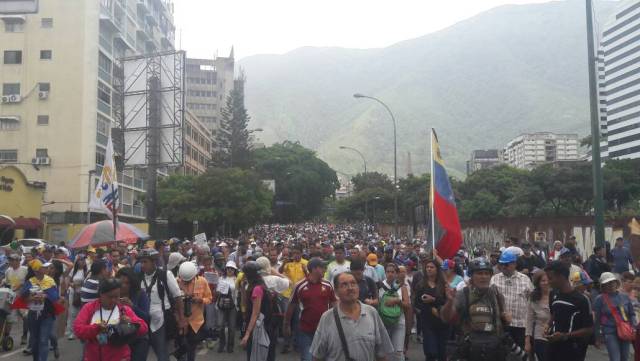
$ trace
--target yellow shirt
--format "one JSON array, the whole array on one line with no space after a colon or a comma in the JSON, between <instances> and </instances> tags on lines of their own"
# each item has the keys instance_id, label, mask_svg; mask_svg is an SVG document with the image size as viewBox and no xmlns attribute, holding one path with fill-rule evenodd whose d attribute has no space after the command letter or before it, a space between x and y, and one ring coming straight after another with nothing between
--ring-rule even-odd
<instances>
[{"instance_id":1,"label":"yellow shirt","mask_svg":"<svg viewBox=\"0 0 640 361\"><path fill-rule=\"evenodd\" d=\"M197 333L204 323L204 305L210 304L212 301L212 292L206 279L200 276L196 276L195 280L189 283L186 283L181 280L178 281L180 288L186 296L201 298L204 302L198 303L193 302L191 308L192 310L191 315L188 319L189 324L195 333Z\"/></svg>"},{"instance_id":2,"label":"yellow shirt","mask_svg":"<svg viewBox=\"0 0 640 361\"><path fill-rule=\"evenodd\" d=\"M289 289L282 293L284 297L290 297L294 287L298 282L306 277L305 271L308 261L302 258L299 262L290 262L284 265L283 274L288 277L291 281L291 285Z\"/></svg>"}]
</instances>

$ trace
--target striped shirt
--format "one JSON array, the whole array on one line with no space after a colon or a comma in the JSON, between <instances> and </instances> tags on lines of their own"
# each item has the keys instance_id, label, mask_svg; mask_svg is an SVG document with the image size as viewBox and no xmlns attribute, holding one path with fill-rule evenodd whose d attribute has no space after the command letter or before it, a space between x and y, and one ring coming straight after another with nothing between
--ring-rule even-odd
<instances>
[{"instance_id":1,"label":"striped shirt","mask_svg":"<svg viewBox=\"0 0 640 361\"><path fill-rule=\"evenodd\" d=\"M87 278L83 283L81 289L81 302L84 304L93 301L99 297L98 292L99 284L99 280L91 278Z\"/></svg>"},{"instance_id":2,"label":"striped shirt","mask_svg":"<svg viewBox=\"0 0 640 361\"><path fill-rule=\"evenodd\" d=\"M491 284L496 286L499 292L504 296L505 302L505 310L510 313L512 317L512 321L510 326L520 328L525 328L527 319L529 295L533 290L533 286L531 280L525 275L516 271L513 275L507 276L503 273L499 273L494 275L491 280Z\"/></svg>"}]
</instances>

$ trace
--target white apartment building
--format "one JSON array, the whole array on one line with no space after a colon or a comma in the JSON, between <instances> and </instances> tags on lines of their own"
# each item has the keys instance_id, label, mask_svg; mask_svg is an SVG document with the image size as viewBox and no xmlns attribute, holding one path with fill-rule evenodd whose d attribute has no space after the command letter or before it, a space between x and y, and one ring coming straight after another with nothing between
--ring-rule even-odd
<instances>
[{"instance_id":1,"label":"white apartment building","mask_svg":"<svg viewBox=\"0 0 640 361\"><path fill-rule=\"evenodd\" d=\"M0 79L2 94L0 106L0 164L9 163L17 165L30 180L46 182L45 208L48 223L82 223L86 216L89 189L93 186L104 162L105 148L110 131L121 111L117 105L118 94L114 85L121 73L117 59L122 57L173 49L175 34L173 19L173 5L171 0L40 0L38 12L33 14L0 14ZM144 222L145 210L141 199L145 189L143 172L130 170L119 174L122 200L122 216Z\"/></svg>"},{"instance_id":2,"label":"white apartment building","mask_svg":"<svg viewBox=\"0 0 640 361\"><path fill-rule=\"evenodd\" d=\"M640 1L635 0L623 2L613 18L604 28L601 39L599 57L599 82L601 109L604 105L604 116L601 111L601 119L606 118L607 146L606 153L609 159L623 159L640 157Z\"/></svg>"},{"instance_id":3,"label":"white apartment building","mask_svg":"<svg viewBox=\"0 0 640 361\"><path fill-rule=\"evenodd\" d=\"M578 151L579 142L577 134L558 134L547 132L540 132L536 133L523 134L508 142L503 151L505 163L513 167L524 169L531 169L539 165L547 163L579 160Z\"/></svg>"}]
</instances>

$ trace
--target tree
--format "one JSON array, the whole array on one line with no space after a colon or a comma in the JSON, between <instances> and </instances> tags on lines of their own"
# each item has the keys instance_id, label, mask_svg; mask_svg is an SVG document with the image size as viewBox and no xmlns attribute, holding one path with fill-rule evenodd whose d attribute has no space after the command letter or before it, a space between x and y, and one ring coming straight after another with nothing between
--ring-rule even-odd
<instances>
[{"instance_id":1,"label":"tree","mask_svg":"<svg viewBox=\"0 0 640 361\"><path fill-rule=\"evenodd\" d=\"M324 200L328 197L334 196L335 192L339 187L339 182L335 171L329 167L327 163L319 159L314 152L295 142L286 141L267 148L258 149L254 151L255 170L265 179L275 179L276 189L274 208L276 220L280 222L295 222L312 219L321 213Z\"/></svg>"},{"instance_id":2,"label":"tree","mask_svg":"<svg viewBox=\"0 0 640 361\"><path fill-rule=\"evenodd\" d=\"M171 224L182 231L184 236L191 236L189 231L191 223L197 220L209 234L217 233L232 234L260 222L265 221L271 216L271 206L273 195L263 184L260 177L255 172L236 168L211 168L204 175L192 176L173 175L165 178L158 184L158 201L160 214L168 218Z\"/></svg>"},{"instance_id":3,"label":"tree","mask_svg":"<svg viewBox=\"0 0 640 361\"><path fill-rule=\"evenodd\" d=\"M220 167L232 167L249 168L251 164L251 149L249 137L248 125L250 118L245 107L244 100L244 83L246 79L243 72L235 82L235 86L226 100L226 105L222 112L222 117L220 127L216 135L216 148L214 152L214 162Z\"/></svg>"},{"instance_id":4,"label":"tree","mask_svg":"<svg viewBox=\"0 0 640 361\"><path fill-rule=\"evenodd\" d=\"M368 188L380 188L385 189L391 191L393 190L393 183L387 174L376 172L370 172L366 173L360 173L355 176L351 180L354 186L354 191L359 192L364 190Z\"/></svg>"}]
</instances>

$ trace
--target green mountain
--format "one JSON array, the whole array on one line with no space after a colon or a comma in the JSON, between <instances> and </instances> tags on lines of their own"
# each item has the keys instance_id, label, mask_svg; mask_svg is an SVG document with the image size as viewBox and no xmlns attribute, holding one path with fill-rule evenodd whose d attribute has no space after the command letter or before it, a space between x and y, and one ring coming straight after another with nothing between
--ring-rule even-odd
<instances>
[{"instance_id":1,"label":"green mountain","mask_svg":"<svg viewBox=\"0 0 640 361\"><path fill-rule=\"evenodd\" d=\"M362 163L358 155L338 149L341 144L359 149L368 160L368 170L393 173L393 130L391 120L383 107L373 101L353 98L353 93L362 93L382 99L393 111L397 120L399 176L407 173L408 152L411 153L413 173L422 173L429 168L429 128L435 128L438 134L444 159L453 175L462 176L470 153L474 149L502 147L508 140L523 132L543 131L572 132L584 135L589 132L588 81L584 0L569 0L539 4L501 6L480 14L443 30L418 38L401 42L386 48L361 50L338 48L301 48L282 55L257 55L239 61L247 73L246 102L252 118L251 126L265 129L258 138L266 143L288 139L296 140L313 149L336 170L350 174L362 171ZM611 12L617 2L598 3L596 14L601 25Z\"/></svg>"}]
</instances>

